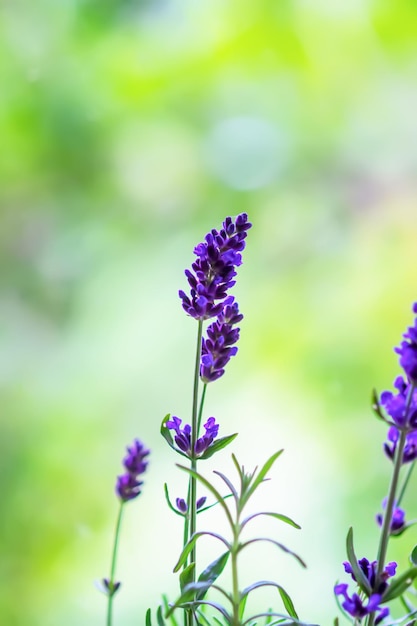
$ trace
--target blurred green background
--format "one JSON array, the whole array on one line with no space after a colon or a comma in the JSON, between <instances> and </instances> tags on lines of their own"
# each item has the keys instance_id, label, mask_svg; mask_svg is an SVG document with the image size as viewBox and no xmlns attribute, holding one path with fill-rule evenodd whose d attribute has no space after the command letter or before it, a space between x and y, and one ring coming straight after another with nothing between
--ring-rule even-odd
<instances>
[{"instance_id":1,"label":"blurred green background","mask_svg":"<svg viewBox=\"0 0 417 626\"><path fill-rule=\"evenodd\" d=\"M147 606L156 607L163 590L175 598L177 582L171 571L180 549L181 526L164 504L162 484L168 480L173 497L183 494L185 481L173 464L178 460L157 434L162 416L169 411L188 419L196 324L183 313L176 292L186 286L183 271L193 260L192 249L210 228L219 226L226 215L247 211L253 224L235 292L244 315L238 358L229 364L226 376L209 388L206 412L221 421L221 434L240 431L232 449L249 469L280 447L286 448L259 504L293 516L304 528L299 532L260 522L254 532L271 533L302 554L310 568L306 571L266 546L244 557L243 586L257 578L274 578L288 588L302 618L325 625L337 613L331 587L342 574L346 528L354 524L358 555L375 556L377 536L374 520L389 479L389 463L380 452L386 431L370 414L370 390L388 388L398 369L392 348L411 319L411 303L417 299L417 8L413 0L36 0L3 0L0 9L0 198L0 378L1 400L0 449L0 622L6 626L82 626L103 624L105 601L92 584L107 574L117 505L113 491L125 445L137 435L153 450L144 493L127 511L118 569L123 588L116 602L117 625L142 626ZM417 542L412 530L394 543L390 555L406 565L407 548ZM273 594L259 591L249 608L280 607ZM229 450L205 465L232 473ZM207 542L200 550L202 567L218 547ZM417 516L417 504L410 493L408 518ZM215 509L204 522L223 525Z\"/></svg>"}]
</instances>

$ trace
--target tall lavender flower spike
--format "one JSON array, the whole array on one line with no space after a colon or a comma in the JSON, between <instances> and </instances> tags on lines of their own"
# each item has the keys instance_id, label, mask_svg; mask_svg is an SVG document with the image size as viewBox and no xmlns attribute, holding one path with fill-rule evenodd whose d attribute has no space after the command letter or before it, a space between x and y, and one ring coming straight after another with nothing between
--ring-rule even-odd
<instances>
[{"instance_id":1,"label":"tall lavender flower spike","mask_svg":"<svg viewBox=\"0 0 417 626\"><path fill-rule=\"evenodd\" d=\"M227 292L235 283L236 267L240 266L242 262L241 253L245 247L245 239L247 235L247 231L251 226L246 213L242 213L233 221L231 217L226 218L220 231L214 229L206 235L205 240L194 248L194 254L198 257L192 265L192 270L184 270L191 290L189 296L181 289L179 293L184 310L192 317L198 320L203 320L218 316L226 304L230 304L233 300L227 297Z\"/></svg>"},{"instance_id":2,"label":"tall lavender flower spike","mask_svg":"<svg viewBox=\"0 0 417 626\"><path fill-rule=\"evenodd\" d=\"M414 319L414 325L408 328L407 332L403 335L404 339L399 347L395 348L395 350L400 356L399 362L401 367L402 367L407 375L408 379L411 383L417 384L417 317ZM417 316L417 301L413 305L413 313Z\"/></svg>"},{"instance_id":3,"label":"tall lavender flower spike","mask_svg":"<svg viewBox=\"0 0 417 626\"><path fill-rule=\"evenodd\" d=\"M239 313L238 304L236 303L226 305L223 310L218 316L216 321L209 325L207 329L207 338L202 340L202 345L200 374L202 381L206 383L214 381L221 377L224 373L224 368L232 356L236 355L238 348L231 346L239 340L239 329L232 326L243 319L243 315Z\"/></svg>"},{"instance_id":4,"label":"tall lavender flower spike","mask_svg":"<svg viewBox=\"0 0 417 626\"><path fill-rule=\"evenodd\" d=\"M175 431L174 439L179 449L191 457L191 426L187 423L182 429L181 426L182 420L173 415L171 420L166 421L165 426L169 429ZM209 448L218 434L219 426L215 421L215 417L210 417L204 425L205 431L204 435L196 440L194 452L194 457L200 457Z\"/></svg>"},{"instance_id":5,"label":"tall lavender flower spike","mask_svg":"<svg viewBox=\"0 0 417 626\"><path fill-rule=\"evenodd\" d=\"M143 443L139 440L135 439L132 445L127 447L127 454L123 460L123 464L126 470L124 474L117 477L116 486L116 492L122 502L134 499L141 493L141 487L144 481L139 481L138 477L146 471L148 461L144 459L149 455L150 450L146 449Z\"/></svg>"}]
</instances>

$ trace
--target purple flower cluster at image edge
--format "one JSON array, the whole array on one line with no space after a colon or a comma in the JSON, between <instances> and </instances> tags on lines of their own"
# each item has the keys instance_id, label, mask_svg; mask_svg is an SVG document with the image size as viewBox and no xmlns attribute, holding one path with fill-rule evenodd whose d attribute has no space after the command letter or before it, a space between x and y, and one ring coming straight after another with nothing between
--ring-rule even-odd
<instances>
[{"instance_id":1,"label":"purple flower cluster at image edge","mask_svg":"<svg viewBox=\"0 0 417 626\"><path fill-rule=\"evenodd\" d=\"M358 564L368 581L372 589L374 590L368 599L362 598L356 593L348 595L348 584L344 583L337 584L334 589L335 594L344 598L342 606L347 613L352 617L360 619L371 613L377 613L375 621L375 626L390 614L387 607L381 608L382 595L388 586L387 579L395 575L397 565L394 561L387 565L380 576L380 582L375 590L376 582L377 561L370 562L365 558L358 560ZM345 571L350 574L353 580L357 582L350 563L344 562Z\"/></svg>"},{"instance_id":2,"label":"purple flower cluster at image edge","mask_svg":"<svg viewBox=\"0 0 417 626\"><path fill-rule=\"evenodd\" d=\"M188 424L181 428L182 420L173 415L171 420L166 421L165 426L169 429L175 431L174 439L179 449L187 455L191 456L191 426ZM204 425L205 431L202 437L201 437L196 440L194 453L196 457L200 457L209 447L217 436L219 430L219 426L215 421L215 417L210 417Z\"/></svg>"},{"instance_id":3,"label":"purple flower cluster at image edge","mask_svg":"<svg viewBox=\"0 0 417 626\"><path fill-rule=\"evenodd\" d=\"M395 393L385 390L380 397L380 404L385 410L391 423L384 446L384 452L393 461L399 438L400 431L406 432L406 441L402 460L403 464L411 462L417 459L417 387L417 350L417 316L413 324L403 336L403 340L400 346L395 348L395 352L399 355L399 364L403 369L406 377L398 376L394 382ZM417 315L417 303L413 304L413 313Z\"/></svg>"},{"instance_id":4,"label":"purple flower cluster at image edge","mask_svg":"<svg viewBox=\"0 0 417 626\"><path fill-rule=\"evenodd\" d=\"M247 231L251 226L246 213L242 213L234 220L228 216L224 221L220 231L213 229L206 235L205 240L194 248L194 253L197 257L190 270L184 270L190 287L190 296L180 289L179 293L183 307L187 314L198 320L203 320L218 316L222 312L225 305L233 301L228 295L228 290L235 285L236 268L242 264L242 258L241 253L245 247L245 239L247 235Z\"/></svg>"},{"instance_id":5,"label":"purple flower cluster at image edge","mask_svg":"<svg viewBox=\"0 0 417 626\"><path fill-rule=\"evenodd\" d=\"M146 471L148 463L146 459L150 452L139 439L135 439L132 445L127 447L127 454L122 461L125 469L125 473L117 477L116 486L116 492L122 502L126 502L135 498L141 493L141 487L144 482L137 479Z\"/></svg>"}]
</instances>

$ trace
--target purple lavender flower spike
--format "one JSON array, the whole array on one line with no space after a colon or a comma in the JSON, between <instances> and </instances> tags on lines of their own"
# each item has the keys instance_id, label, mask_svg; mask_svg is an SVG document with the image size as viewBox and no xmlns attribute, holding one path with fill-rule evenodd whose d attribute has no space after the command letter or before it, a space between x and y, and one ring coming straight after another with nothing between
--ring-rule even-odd
<instances>
[{"instance_id":1,"label":"purple lavender flower spike","mask_svg":"<svg viewBox=\"0 0 417 626\"><path fill-rule=\"evenodd\" d=\"M202 344L200 374L202 380L206 383L215 381L224 374L224 368L232 356L236 355L238 348L232 345L239 340L239 328L233 328L233 324L237 323L243 319L243 315L239 313L238 304L236 302L225 306L223 310L219 315L216 321L210 324L207 329L207 338L202 340Z\"/></svg>"},{"instance_id":2,"label":"purple lavender flower spike","mask_svg":"<svg viewBox=\"0 0 417 626\"><path fill-rule=\"evenodd\" d=\"M182 301L182 305L187 314L198 320L203 320L218 316L222 311L225 305L233 301L227 297L227 291L235 285L236 268L242 264L241 252L244 250L247 231L252 225L248 222L247 214L242 213L233 221L231 217L226 218L219 232L215 229L206 235L205 240L194 248L194 254L198 257L192 265L192 269L184 271L190 287L189 297L183 290L178 291Z\"/></svg>"},{"instance_id":3,"label":"purple lavender flower spike","mask_svg":"<svg viewBox=\"0 0 417 626\"><path fill-rule=\"evenodd\" d=\"M341 605L347 613L352 617L360 619L373 612L378 612L375 622L376 625L389 614L389 608L382 608L379 606L382 598L380 594L372 594L369 598L367 603L365 606L365 599L361 599L359 595L354 593L350 597L347 592L348 588L347 584L342 583L334 586L334 594L343 596L344 600Z\"/></svg>"},{"instance_id":4,"label":"purple lavender flower spike","mask_svg":"<svg viewBox=\"0 0 417 626\"><path fill-rule=\"evenodd\" d=\"M406 526L405 515L405 511L400 508L395 506L393 512L391 520L390 529L390 535L399 535L405 530ZM381 513L377 513L376 518L377 523L381 528L383 524L384 515ZM385 511L387 503L387 498L384 498L382 505L383 510Z\"/></svg>"},{"instance_id":5,"label":"purple lavender flower spike","mask_svg":"<svg viewBox=\"0 0 417 626\"><path fill-rule=\"evenodd\" d=\"M138 477L146 471L148 462L144 459L149 455L150 451L146 449L143 443L136 438L132 445L127 447L127 454L123 460L123 464L126 470L124 474L117 477L116 486L116 492L122 502L126 502L135 498L141 493L141 487L143 482L138 480Z\"/></svg>"},{"instance_id":6,"label":"purple lavender flower spike","mask_svg":"<svg viewBox=\"0 0 417 626\"><path fill-rule=\"evenodd\" d=\"M399 347L395 348L395 352L400 355L399 363L404 370L410 383L417 384L417 317L414 319L414 325L408 328L406 333L403 335L404 339ZM417 301L413 305L413 313L417 316Z\"/></svg>"},{"instance_id":7,"label":"purple lavender flower spike","mask_svg":"<svg viewBox=\"0 0 417 626\"><path fill-rule=\"evenodd\" d=\"M191 456L191 426L187 423L182 429L181 426L182 420L173 415L172 419L167 421L164 425L169 429L175 431L174 439L178 446L178 448L189 456ZM215 417L210 417L204 425L205 431L206 431L202 437L198 438L195 444L195 448L194 453L196 457L201 457L204 453L211 445L218 434L219 426L215 421Z\"/></svg>"}]
</instances>

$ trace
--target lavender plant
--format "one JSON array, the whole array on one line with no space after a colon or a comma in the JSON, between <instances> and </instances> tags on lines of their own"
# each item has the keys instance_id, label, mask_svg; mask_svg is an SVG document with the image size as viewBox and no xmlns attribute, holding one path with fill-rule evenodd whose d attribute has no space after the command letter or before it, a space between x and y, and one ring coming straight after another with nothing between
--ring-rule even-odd
<instances>
[{"instance_id":1,"label":"lavender plant","mask_svg":"<svg viewBox=\"0 0 417 626\"><path fill-rule=\"evenodd\" d=\"M179 291L182 306L187 315L196 321L196 346L190 419L184 423L178 416L167 414L162 421L160 432L171 449L187 462L176 465L188 478L186 493L176 497L174 503L170 496L168 484L163 485L169 510L183 518L182 550L174 569L179 575L179 593L175 601L169 602L165 595L156 611L156 626L179 626L178 617L184 626L240 626L305 624L300 619L290 596L280 582L268 580L255 581L242 589L239 576L239 557L246 548L260 542L267 542L295 559L304 568L302 558L274 537L254 537L246 541L242 533L258 517L267 516L298 529L299 525L286 515L273 511L247 512L247 506L253 495L264 483L271 468L283 451L276 451L260 469L247 472L232 453L232 460L237 476L237 483L220 471L214 471L215 479L206 477L200 469L201 462L220 452L234 440L238 433L219 437L220 425L213 416L204 417L207 387L224 375L227 364L236 353L240 330L237 325L243 320L238 304L230 293L236 281L237 268L241 265L248 231L252 226L243 212L234 219L227 217L219 231L213 228L194 249L196 259L185 272L190 292ZM394 383L395 392L385 391L379 396L374 392L373 407L376 414L388 428L387 439L383 446L386 457L392 465L392 475L382 509L376 516L376 526L379 530L379 542L375 560L356 557L352 528L347 535L347 561L342 565L356 587L351 591L348 583L338 582L334 587L335 598L342 614L355 625L373 626L406 622L411 626L417 621L417 608L412 600L415 595L412 585L417 576L417 545L410 553L411 566L397 575L397 563L387 560L389 542L415 523L406 521L405 510L401 507L417 457L417 316L396 350L403 373ZM102 580L102 589L108 597L106 625L112 626L112 602L121 584L114 579L122 515L126 503L139 495L142 483L138 478L146 471L148 451L140 440L135 440L123 462L125 473L117 478L116 491L120 504L113 547L110 576ZM249 595L263 586L276 589L282 607L247 616L246 606ZM229 530L227 537L196 522L211 506L219 506L224 514ZM197 555L197 546L204 537L214 538L223 548L211 563L201 565ZM387 622L393 600L399 605L402 615L394 622ZM220 583L225 567L231 568L231 590ZM153 612L148 608L145 619L146 626L152 626ZM212 500L207 505L207 496L199 493L201 486ZM417 302L412 309L417 314Z\"/></svg>"}]
</instances>

